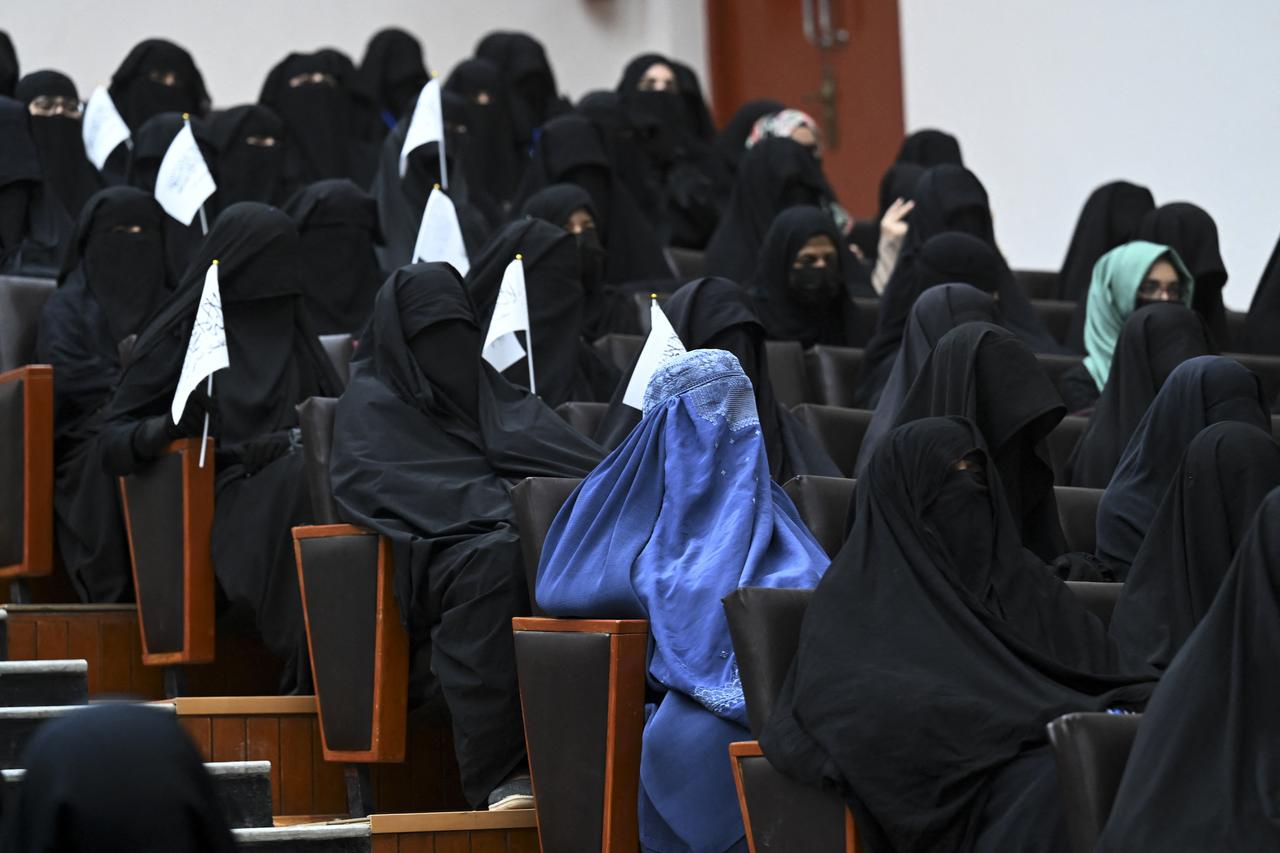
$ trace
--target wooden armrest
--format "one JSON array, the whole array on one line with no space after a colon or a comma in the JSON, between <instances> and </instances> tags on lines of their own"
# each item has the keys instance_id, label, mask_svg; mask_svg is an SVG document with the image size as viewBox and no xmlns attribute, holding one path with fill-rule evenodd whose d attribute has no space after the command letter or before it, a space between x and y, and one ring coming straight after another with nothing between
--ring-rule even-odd
<instances>
[{"instance_id":1,"label":"wooden armrest","mask_svg":"<svg viewBox=\"0 0 1280 853\"><path fill-rule=\"evenodd\" d=\"M644 634L648 632L648 620L580 619L568 619L537 617L515 617L513 621L513 630L520 631L566 633L631 634Z\"/></svg>"},{"instance_id":2,"label":"wooden armrest","mask_svg":"<svg viewBox=\"0 0 1280 853\"><path fill-rule=\"evenodd\" d=\"M17 562L0 566L0 578L12 578L46 576L52 573L54 558L54 521L53 498L54 464L54 424L53 369L50 365L28 365L0 373L0 385L22 382L22 433L21 458L22 476L21 490L22 534L21 553Z\"/></svg>"}]
</instances>

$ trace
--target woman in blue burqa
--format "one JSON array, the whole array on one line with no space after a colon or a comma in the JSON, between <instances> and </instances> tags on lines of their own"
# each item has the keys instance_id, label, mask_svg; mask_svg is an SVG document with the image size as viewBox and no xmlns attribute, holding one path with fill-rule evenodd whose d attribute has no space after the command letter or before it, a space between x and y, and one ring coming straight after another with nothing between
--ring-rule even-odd
<instances>
[{"instance_id":1,"label":"woman in blue burqa","mask_svg":"<svg viewBox=\"0 0 1280 853\"><path fill-rule=\"evenodd\" d=\"M549 615L650 620L648 678L661 697L648 708L642 748L639 811L642 849L704 853L747 849L726 746L749 738L743 693L721 600L738 587L814 587L830 562L783 491L771 479L752 386L734 355L721 350L696 350L660 366L647 386L641 423L583 482L554 521L543 551L536 583L537 602Z\"/></svg>"}]
</instances>

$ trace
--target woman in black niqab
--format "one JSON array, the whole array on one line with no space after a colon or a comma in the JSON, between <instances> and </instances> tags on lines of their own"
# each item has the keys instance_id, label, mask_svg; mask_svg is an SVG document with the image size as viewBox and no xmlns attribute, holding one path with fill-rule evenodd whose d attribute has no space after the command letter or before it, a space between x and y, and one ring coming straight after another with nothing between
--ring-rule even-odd
<instances>
[{"instance_id":1,"label":"woman in black niqab","mask_svg":"<svg viewBox=\"0 0 1280 853\"><path fill-rule=\"evenodd\" d=\"M317 334L358 334L371 314L374 299L382 279L374 247L381 240L375 199L345 178L317 182L299 191L282 208L296 223L300 235L301 285L312 324Z\"/></svg>"},{"instance_id":2,"label":"woman in black niqab","mask_svg":"<svg viewBox=\"0 0 1280 853\"><path fill-rule=\"evenodd\" d=\"M390 537L395 557L395 592L412 644L410 703L417 706L425 699L431 673L438 679L450 711L465 795L480 808L491 791L525 760L510 619L528 612L529 600L508 483L529 476L582 477L596 465L603 454L533 395L509 383L481 359L482 330L457 272L444 263L405 266L390 278L376 297L374 313L352 364L352 381L337 406L330 469L334 495L343 517Z\"/></svg>"},{"instance_id":3,"label":"woman in black niqab","mask_svg":"<svg viewBox=\"0 0 1280 853\"><path fill-rule=\"evenodd\" d=\"M1246 320L1246 352L1275 355L1280 353L1280 312L1280 240L1278 240L1253 295Z\"/></svg>"},{"instance_id":4,"label":"woman in black niqab","mask_svg":"<svg viewBox=\"0 0 1280 853\"><path fill-rule=\"evenodd\" d=\"M7 32L0 30L0 96L10 97L14 95L16 84L19 78L19 62L11 39Z\"/></svg>"},{"instance_id":5,"label":"woman in black niqab","mask_svg":"<svg viewBox=\"0 0 1280 853\"><path fill-rule=\"evenodd\" d=\"M1126 580L1108 630L1122 649L1162 671L1167 668L1212 604L1238 548L1267 494L1280 485L1280 447L1271 435L1246 424L1228 421L1207 426L1191 441L1162 500Z\"/></svg>"},{"instance_id":6,"label":"woman in black niqab","mask_svg":"<svg viewBox=\"0 0 1280 853\"><path fill-rule=\"evenodd\" d=\"M25 771L21 784L6 804L2 848L13 851L57 851L61 853L232 853L238 848L224 816L220 797L197 749L172 712L143 705L116 703L84 708L44 724L26 748L21 763Z\"/></svg>"},{"instance_id":7,"label":"woman in black niqab","mask_svg":"<svg viewBox=\"0 0 1280 853\"><path fill-rule=\"evenodd\" d=\"M208 121L208 137L216 150L217 198L222 208L241 201L254 201L277 205L289 195L285 177L285 155L287 142L284 123L273 111L261 104L240 105L218 113Z\"/></svg>"},{"instance_id":8,"label":"woman in black niqab","mask_svg":"<svg viewBox=\"0 0 1280 853\"><path fill-rule=\"evenodd\" d=\"M746 151L746 141L756 123L759 119L785 109L785 103L772 99L757 99L745 103L737 109L726 124L716 135L714 145L721 159L723 166L730 176L734 175Z\"/></svg>"},{"instance_id":9,"label":"woman in black niqab","mask_svg":"<svg viewBox=\"0 0 1280 853\"><path fill-rule=\"evenodd\" d=\"M1275 676L1280 660L1280 490L1272 491L1263 501L1208 612L1161 679L1147 707L1098 846L1099 853L1158 850L1203 850L1268 851L1280 848L1280 822L1275 811L1276 743L1280 735L1280 697Z\"/></svg>"},{"instance_id":10,"label":"woman in black niqab","mask_svg":"<svg viewBox=\"0 0 1280 853\"><path fill-rule=\"evenodd\" d=\"M1226 322L1226 310L1222 300L1222 290L1229 278L1220 252L1217 226L1212 217L1202 208L1188 202L1176 202L1163 205L1147 213L1140 222L1135 238L1169 246L1175 250L1190 272L1195 282L1192 306L1204 319L1214 338L1226 348L1232 346Z\"/></svg>"},{"instance_id":11,"label":"woman in black niqab","mask_svg":"<svg viewBox=\"0 0 1280 853\"><path fill-rule=\"evenodd\" d=\"M45 181L36 145L31 133L28 111L21 102L0 96L0 151L5 152L0 159L0 273L4 273L53 278L58 272L65 241L70 237L73 224L51 186Z\"/></svg>"},{"instance_id":12,"label":"woman in black niqab","mask_svg":"<svg viewBox=\"0 0 1280 853\"><path fill-rule=\"evenodd\" d=\"M474 262L466 278L467 289L482 325L487 328L506 268L518 253L522 255L531 332L537 396L552 408L569 401L606 401L616 386L619 373L584 340L585 299L581 261L575 238L563 229L541 219L527 218L512 223L496 234ZM528 363L523 358L502 374L513 384L528 387Z\"/></svg>"},{"instance_id":13,"label":"woman in black niqab","mask_svg":"<svg viewBox=\"0 0 1280 853\"><path fill-rule=\"evenodd\" d=\"M488 60L476 58L463 61L453 69L444 85L445 92L465 99L468 155L464 160L469 186L482 191L496 204L503 207L508 206L518 190L525 159L517 159L512 143L512 120L510 103L499 67Z\"/></svg>"},{"instance_id":14,"label":"woman in black niqab","mask_svg":"<svg viewBox=\"0 0 1280 853\"><path fill-rule=\"evenodd\" d=\"M150 319L138 339L107 412L102 438L107 471L124 476L146 467L175 438L200 435L204 411L210 412L210 436L216 438L216 481L211 553L217 582L231 603L251 609L267 648L285 663L281 690L302 691L310 686L305 637L290 530L313 519L305 484L302 456L296 449L297 405L311 396L338 396L342 387L310 323L300 291L300 243L296 227L283 211L246 201L224 210L189 266L177 290ZM230 367L213 375L213 397L206 396L203 384L192 396L178 425L169 414L207 271L214 259L219 261L219 283Z\"/></svg>"},{"instance_id":15,"label":"woman in black niqab","mask_svg":"<svg viewBox=\"0 0 1280 853\"><path fill-rule=\"evenodd\" d=\"M851 297L855 281L865 281L865 272L852 255L830 215L819 207L799 206L785 209L776 218L765 235L749 290L761 322L769 340L797 341L804 347L819 344L851 346L857 325L857 310ZM809 240L825 236L831 246L821 254L821 265L812 256L800 257L799 253Z\"/></svg>"},{"instance_id":16,"label":"woman in black niqab","mask_svg":"<svg viewBox=\"0 0 1280 853\"><path fill-rule=\"evenodd\" d=\"M1154 675L1123 660L1100 622L1022 546L996 467L976 426L960 418L927 418L894 429L877 449L855 491L855 528L814 593L803 620L798 652L760 740L769 762L798 781L837 792L851 805L861 845L873 853L951 853L1061 850L1065 837L1055 766L1046 742L1045 724L1066 712L1142 707Z\"/></svg>"},{"instance_id":17,"label":"woman in black niqab","mask_svg":"<svg viewBox=\"0 0 1280 853\"><path fill-rule=\"evenodd\" d=\"M775 398L769 374L764 330L746 291L728 279L708 277L694 280L681 287L662 307L686 349L724 349L735 356L752 384L772 478L779 484L801 474L838 477L842 474L819 442L801 422ZM609 449L617 448L641 420L641 411L622 402L636 366L634 362L618 384L596 436L597 441Z\"/></svg>"},{"instance_id":18,"label":"woman in black niqab","mask_svg":"<svg viewBox=\"0 0 1280 853\"><path fill-rule=\"evenodd\" d=\"M91 198L82 211L64 261L58 288L43 306L37 340L37 358L55 368L55 528L59 553L80 599L87 603L117 603L132 600L131 564L119 501L119 483L103 469L102 445L98 439L107 406L122 371L120 345L140 332L147 318L168 292L164 239L164 212L149 194L128 186L101 191Z\"/></svg>"},{"instance_id":19,"label":"woman in black niqab","mask_svg":"<svg viewBox=\"0 0 1280 853\"><path fill-rule=\"evenodd\" d=\"M527 33L496 31L485 36L478 44L474 52L476 57L491 61L500 68L510 101L514 130L513 144L518 155L522 158L527 157L535 137L535 130L552 118L567 111L570 106L559 96L556 80L542 44Z\"/></svg>"},{"instance_id":20,"label":"woman in black niqab","mask_svg":"<svg viewBox=\"0 0 1280 853\"><path fill-rule=\"evenodd\" d=\"M1096 555L1123 582L1149 532L1158 507L1172 481L1185 449L1201 430L1214 423L1234 420L1270 434L1271 425L1259 378L1233 359L1219 356L1201 356L1187 360L1174 369L1137 426L1097 508Z\"/></svg>"},{"instance_id":21,"label":"woman in black niqab","mask_svg":"<svg viewBox=\"0 0 1280 853\"><path fill-rule=\"evenodd\" d=\"M17 84L14 97L26 104L31 115L30 127L46 182L62 204L69 217L76 218L87 199L105 185L102 178L87 158L84 146L79 108L79 97L74 84L65 74L51 70L42 70L25 75ZM77 105L73 114L64 109L49 114L43 102L54 99Z\"/></svg>"},{"instance_id":22,"label":"woman in black niqab","mask_svg":"<svg viewBox=\"0 0 1280 853\"><path fill-rule=\"evenodd\" d=\"M935 129L921 129L910 134L904 138L897 155L896 162L903 163L913 163L926 168L947 164L964 167L958 139L947 132Z\"/></svg>"},{"instance_id":23,"label":"woman in black niqab","mask_svg":"<svg viewBox=\"0 0 1280 853\"><path fill-rule=\"evenodd\" d=\"M1089 424L1073 449L1066 466L1064 485L1094 488L1106 488L1134 431L1170 375L1178 365L1189 359L1218 352L1199 314L1178 303L1157 303L1135 311L1126 322L1118 339L1108 380L1089 418Z\"/></svg>"},{"instance_id":24,"label":"woman in black niqab","mask_svg":"<svg viewBox=\"0 0 1280 853\"><path fill-rule=\"evenodd\" d=\"M210 99L202 77L191 56L184 48L163 39L147 39L133 48L113 75L108 91L122 118L135 134L149 118L164 112L188 113L194 116L204 116L209 109Z\"/></svg>"},{"instance_id":25,"label":"woman in black niqab","mask_svg":"<svg viewBox=\"0 0 1280 853\"><path fill-rule=\"evenodd\" d=\"M419 94L430 78L422 45L416 37L400 28L386 28L376 33L369 41L359 69L361 83L367 94L371 96L385 130L393 129L400 119L412 112Z\"/></svg>"}]
</instances>

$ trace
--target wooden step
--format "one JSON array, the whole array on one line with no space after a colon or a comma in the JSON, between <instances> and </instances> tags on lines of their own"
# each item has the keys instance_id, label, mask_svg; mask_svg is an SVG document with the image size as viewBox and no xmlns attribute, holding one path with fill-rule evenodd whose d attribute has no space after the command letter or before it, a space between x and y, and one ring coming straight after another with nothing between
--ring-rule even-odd
<instances>
[{"instance_id":1,"label":"wooden step","mask_svg":"<svg viewBox=\"0 0 1280 853\"><path fill-rule=\"evenodd\" d=\"M238 849L266 853L370 853L371 834L368 820L323 824L307 824L292 826L269 828L237 829L233 830Z\"/></svg>"},{"instance_id":2,"label":"wooden step","mask_svg":"<svg viewBox=\"0 0 1280 853\"><path fill-rule=\"evenodd\" d=\"M87 679L87 664L85 660L42 660L38 661L0 661L0 707L71 705L83 705L88 702Z\"/></svg>"},{"instance_id":3,"label":"wooden step","mask_svg":"<svg viewBox=\"0 0 1280 853\"><path fill-rule=\"evenodd\" d=\"M422 853L429 850L439 853L536 853L540 850L534 809L494 811L461 811L371 815L370 820L372 835L372 853Z\"/></svg>"},{"instance_id":4,"label":"wooden step","mask_svg":"<svg viewBox=\"0 0 1280 853\"><path fill-rule=\"evenodd\" d=\"M0 769L17 769L21 767L22 755L35 733L47 722L81 710L84 705L63 705L59 706L37 706L6 708L0 708ZM172 712L172 705L158 704L152 707Z\"/></svg>"}]
</instances>

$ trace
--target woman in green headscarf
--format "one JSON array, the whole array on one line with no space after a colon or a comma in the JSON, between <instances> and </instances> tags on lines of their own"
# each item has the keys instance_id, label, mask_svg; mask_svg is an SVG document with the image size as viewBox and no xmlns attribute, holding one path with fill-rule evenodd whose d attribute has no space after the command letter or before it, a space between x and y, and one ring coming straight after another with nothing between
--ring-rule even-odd
<instances>
[{"instance_id":1,"label":"woman in green headscarf","mask_svg":"<svg viewBox=\"0 0 1280 853\"><path fill-rule=\"evenodd\" d=\"M1107 252L1095 264L1089 289L1084 336L1087 354L1082 364L1062 373L1057 384L1070 413L1091 409L1095 404L1109 376L1117 341L1125 322L1133 312L1144 305L1156 302L1180 302L1190 307L1194 286L1193 278L1176 252L1167 246L1144 241L1132 241Z\"/></svg>"}]
</instances>

